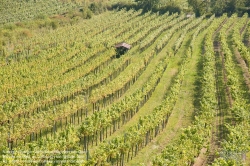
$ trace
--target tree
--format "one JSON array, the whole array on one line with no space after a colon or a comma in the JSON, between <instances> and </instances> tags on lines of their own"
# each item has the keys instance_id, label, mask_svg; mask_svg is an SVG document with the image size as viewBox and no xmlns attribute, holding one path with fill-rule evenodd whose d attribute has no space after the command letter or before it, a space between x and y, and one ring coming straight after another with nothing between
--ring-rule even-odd
<instances>
[{"instance_id":1,"label":"tree","mask_svg":"<svg viewBox=\"0 0 250 166\"><path fill-rule=\"evenodd\" d=\"M139 7L143 8L144 11L149 11L153 9L154 8L156 8L160 1L161 0L136 0L136 2L137 2Z\"/></svg>"},{"instance_id":2,"label":"tree","mask_svg":"<svg viewBox=\"0 0 250 166\"><path fill-rule=\"evenodd\" d=\"M224 13L228 13L230 15L234 13L237 13L242 15L241 10L239 9L241 9L248 5L249 2L246 0L211 0L211 6L213 7L212 10L216 15L222 15Z\"/></svg>"},{"instance_id":3,"label":"tree","mask_svg":"<svg viewBox=\"0 0 250 166\"><path fill-rule=\"evenodd\" d=\"M212 10L213 14L214 12L216 16L221 15L225 12L227 5L225 2L225 0L215 0L217 1L213 0L211 6L213 6Z\"/></svg>"},{"instance_id":4,"label":"tree","mask_svg":"<svg viewBox=\"0 0 250 166\"><path fill-rule=\"evenodd\" d=\"M228 3L226 11L227 10L226 12L230 14L231 16L233 13L237 13L241 15L242 15L244 14L240 12L239 8L245 7L247 1L245 0L229 0Z\"/></svg>"},{"instance_id":5,"label":"tree","mask_svg":"<svg viewBox=\"0 0 250 166\"><path fill-rule=\"evenodd\" d=\"M195 12L196 16L200 16L204 14L208 9L208 8L210 1L208 0L188 0L189 5L192 7L194 12Z\"/></svg>"}]
</instances>

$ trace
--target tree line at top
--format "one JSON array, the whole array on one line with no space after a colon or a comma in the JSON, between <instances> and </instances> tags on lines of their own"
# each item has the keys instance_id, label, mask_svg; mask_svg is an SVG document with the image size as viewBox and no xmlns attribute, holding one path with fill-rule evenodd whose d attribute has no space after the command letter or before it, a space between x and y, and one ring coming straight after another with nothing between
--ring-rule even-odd
<instances>
[{"instance_id":1,"label":"tree line at top","mask_svg":"<svg viewBox=\"0 0 250 166\"><path fill-rule=\"evenodd\" d=\"M116 7L125 7L130 8L143 9L145 12L150 11L154 11L165 12L169 11L170 13L173 12L178 12L180 13L182 11L188 13L195 13L196 16L200 16L205 14L209 15L214 14L217 16L221 16L224 13L228 13L228 15L232 15L234 13L238 13L239 16L241 16L246 12L250 14L250 0L134 0L135 4L131 1L125 1L119 2Z\"/></svg>"},{"instance_id":2,"label":"tree line at top","mask_svg":"<svg viewBox=\"0 0 250 166\"><path fill-rule=\"evenodd\" d=\"M202 14L209 13L213 13L219 16L220 15L224 14L222 13L227 13L230 15L234 14L232 13L237 13L241 16L245 13L247 12L250 13L250 1L248 0L188 0L188 2L197 16L204 15Z\"/></svg>"}]
</instances>

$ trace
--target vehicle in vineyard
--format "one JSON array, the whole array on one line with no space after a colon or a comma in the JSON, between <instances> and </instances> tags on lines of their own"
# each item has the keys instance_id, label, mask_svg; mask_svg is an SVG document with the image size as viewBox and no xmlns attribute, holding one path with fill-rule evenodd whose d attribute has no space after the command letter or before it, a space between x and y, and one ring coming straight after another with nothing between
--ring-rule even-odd
<instances>
[{"instance_id":1,"label":"vehicle in vineyard","mask_svg":"<svg viewBox=\"0 0 250 166\"><path fill-rule=\"evenodd\" d=\"M116 51L116 58L118 58L123 55L130 49L131 49L132 46L126 43L126 42L123 42L119 43L115 45Z\"/></svg>"}]
</instances>

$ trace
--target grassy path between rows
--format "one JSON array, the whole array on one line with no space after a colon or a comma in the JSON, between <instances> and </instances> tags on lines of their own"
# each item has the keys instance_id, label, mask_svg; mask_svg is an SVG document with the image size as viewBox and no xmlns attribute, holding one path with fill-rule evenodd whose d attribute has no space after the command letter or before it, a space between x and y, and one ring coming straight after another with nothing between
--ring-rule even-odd
<instances>
[{"instance_id":1,"label":"grassy path between rows","mask_svg":"<svg viewBox=\"0 0 250 166\"><path fill-rule=\"evenodd\" d=\"M165 129L151 142L144 148L139 152L139 154L128 163L126 165L132 166L136 166L143 163L145 165L152 165L152 161L156 154L160 153L164 148L167 144L179 137L181 133L181 128L186 127L191 124L193 118L193 114L195 109L195 102L194 98L196 86L197 73L198 69L198 63L201 50L199 48L193 54L191 58L190 56L190 61L188 67L189 67L186 72L180 96L171 115L167 125ZM170 71L175 71L177 72L179 64L181 60L181 56L184 55L188 45L192 33L189 34L184 41L182 46L178 52L175 57L172 58L169 67L168 67ZM202 43L202 40L205 33L203 33L197 38L196 45L198 47L198 43ZM165 73L162 79L164 81L166 78L166 74L169 78L169 73ZM161 86L161 83L158 85Z\"/></svg>"}]
</instances>

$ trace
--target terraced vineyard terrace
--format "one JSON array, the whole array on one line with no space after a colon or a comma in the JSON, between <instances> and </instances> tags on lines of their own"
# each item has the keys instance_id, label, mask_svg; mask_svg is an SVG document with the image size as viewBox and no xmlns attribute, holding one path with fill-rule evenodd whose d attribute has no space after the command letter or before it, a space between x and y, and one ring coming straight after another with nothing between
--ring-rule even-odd
<instances>
[{"instance_id":1,"label":"terraced vineyard terrace","mask_svg":"<svg viewBox=\"0 0 250 166\"><path fill-rule=\"evenodd\" d=\"M89 19L51 29L32 30L33 36L5 41L0 60L0 165L65 165L154 165L158 166L169 165L193 165L197 166L210 165L216 166L227 165L250 165L250 137L249 133L250 125L250 72L249 67L250 55L248 45L250 27L248 14L238 18L236 13L229 17L225 15L218 17L213 16L188 17L182 13L168 13L163 14L130 10L113 10L104 12ZM77 3L60 1L12 1L16 9L9 9L7 1L2 0L3 4L0 8L1 16L0 21L1 25L35 18L33 5L45 5L54 7L46 10L38 10L37 15L45 13L50 15L77 7ZM115 44L125 42L133 46L118 58ZM25 10L17 10L21 2L28 6ZM15 16L8 15L7 11L11 10ZM67 159L70 155L74 158Z\"/></svg>"}]
</instances>

